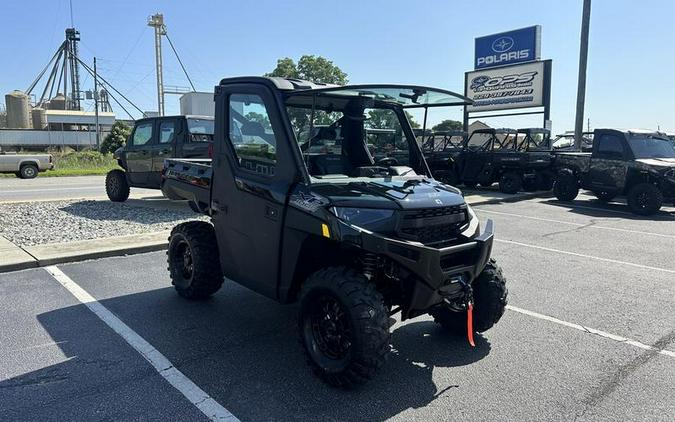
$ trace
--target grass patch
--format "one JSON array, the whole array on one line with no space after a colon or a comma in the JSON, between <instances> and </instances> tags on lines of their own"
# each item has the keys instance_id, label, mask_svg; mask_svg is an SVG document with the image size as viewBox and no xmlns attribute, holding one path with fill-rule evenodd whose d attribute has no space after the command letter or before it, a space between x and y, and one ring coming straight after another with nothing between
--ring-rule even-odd
<instances>
[{"instance_id":1,"label":"grass patch","mask_svg":"<svg viewBox=\"0 0 675 422\"><path fill-rule=\"evenodd\" d=\"M103 154L97 151L67 151L65 152L51 152L54 160L55 166L54 170L39 173L39 177L79 176L92 175L103 175L113 169L120 168L117 162L112 156L112 154ZM12 174L0 174L0 177L16 177ZM25 152L25 154L39 154L41 153Z\"/></svg>"}]
</instances>

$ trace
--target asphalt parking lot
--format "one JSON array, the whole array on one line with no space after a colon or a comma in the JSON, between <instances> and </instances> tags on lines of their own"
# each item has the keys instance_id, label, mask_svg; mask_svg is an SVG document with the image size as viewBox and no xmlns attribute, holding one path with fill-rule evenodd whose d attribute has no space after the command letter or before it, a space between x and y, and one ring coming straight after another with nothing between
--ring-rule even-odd
<instances>
[{"instance_id":1,"label":"asphalt parking lot","mask_svg":"<svg viewBox=\"0 0 675 422\"><path fill-rule=\"evenodd\" d=\"M0 420L204 420L209 412L223 418L233 415L242 421L288 420L672 420L675 411L675 208L664 208L660 214L647 218L632 216L622 204L602 204L582 194L572 205L544 198L506 204L476 206L480 219L491 218L496 222L496 241L493 252L508 280L510 308L498 325L478 338L474 350L461 338L448 337L428 318L418 318L393 326L393 354L377 378L361 389L345 392L327 387L309 372L297 341L296 306L281 306L229 281L211 300L197 304L180 299L169 285L164 252L158 252L0 274Z\"/></svg>"}]
</instances>

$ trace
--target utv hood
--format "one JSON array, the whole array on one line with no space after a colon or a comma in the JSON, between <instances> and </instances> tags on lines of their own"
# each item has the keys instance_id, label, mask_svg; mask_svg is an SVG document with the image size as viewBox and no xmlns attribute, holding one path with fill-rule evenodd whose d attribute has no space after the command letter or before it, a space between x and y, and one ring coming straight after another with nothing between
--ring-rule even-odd
<instances>
[{"instance_id":1,"label":"utv hood","mask_svg":"<svg viewBox=\"0 0 675 422\"><path fill-rule=\"evenodd\" d=\"M442 207L460 205L465 202L459 190L429 179L359 179L345 183L335 183L317 184L312 186L313 191L329 199L332 205L336 206L393 209L413 209Z\"/></svg>"}]
</instances>

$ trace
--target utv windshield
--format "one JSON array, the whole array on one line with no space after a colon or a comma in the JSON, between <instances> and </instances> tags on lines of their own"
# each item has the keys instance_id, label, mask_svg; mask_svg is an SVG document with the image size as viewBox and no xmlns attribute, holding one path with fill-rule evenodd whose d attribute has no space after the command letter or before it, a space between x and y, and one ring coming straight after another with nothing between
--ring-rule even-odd
<instances>
[{"instance_id":1,"label":"utv windshield","mask_svg":"<svg viewBox=\"0 0 675 422\"><path fill-rule=\"evenodd\" d=\"M521 132L520 135L521 139L519 139L517 150L521 151L545 151L550 149L551 142L550 141L550 133L547 131L533 131L529 132Z\"/></svg>"},{"instance_id":2,"label":"utv windshield","mask_svg":"<svg viewBox=\"0 0 675 422\"><path fill-rule=\"evenodd\" d=\"M190 138L192 142L209 142L213 141L214 133L214 120L208 119L192 118L188 118L187 121L188 131L190 134Z\"/></svg>"},{"instance_id":3,"label":"utv windshield","mask_svg":"<svg viewBox=\"0 0 675 422\"><path fill-rule=\"evenodd\" d=\"M628 141L635 158L675 158L675 149L668 140L660 138L648 136L633 136L628 138Z\"/></svg>"},{"instance_id":4,"label":"utv windshield","mask_svg":"<svg viewBox=\"0 0 675 422\"><path fill-rule=\"evenodd\" d=\"M427 173L426 167L408 120L410 117L404 108L437 105L456 105L465 103L464 97L449 92L418 87L374 86L350 86L293 92L286 96L286 109L310 176L320 179L335 179L357 177L414 176Z\"/></svg>"}]
</instances>

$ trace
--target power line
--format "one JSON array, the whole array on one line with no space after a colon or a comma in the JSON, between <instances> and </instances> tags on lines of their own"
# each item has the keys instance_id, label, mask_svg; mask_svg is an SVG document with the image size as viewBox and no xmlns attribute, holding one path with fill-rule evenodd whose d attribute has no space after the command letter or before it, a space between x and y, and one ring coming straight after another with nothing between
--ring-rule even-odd
<instances>
[{"instance_id":1,"label":"power line","mask_svg":"<svg viewBox=\"0 0 675 422\"><path fill-rule=\"evenodd\" d=\"M168 41L170 46L172 49L181 67L193 90L194 91L196 91L195 87L186 70L174 46L168 35L168 33L164 34Z\"/></svg>"}]
</instances>

